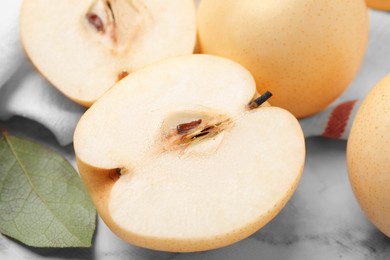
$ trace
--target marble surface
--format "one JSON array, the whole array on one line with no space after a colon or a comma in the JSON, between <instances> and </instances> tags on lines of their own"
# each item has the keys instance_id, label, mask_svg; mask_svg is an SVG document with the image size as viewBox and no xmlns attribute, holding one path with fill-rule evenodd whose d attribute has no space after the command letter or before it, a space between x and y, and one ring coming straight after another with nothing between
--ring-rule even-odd
<instances>
[{"instance_id":1,"label":"marble surface","mask_svg":"<svg viewBox=\"0 0 390 260\"><path fill-rule=\"evenodd\" d=\"M289 259L293 260L312 259L349 259L353 260L368 259L390 259L390 239L381 234L367 219L359 207L354 197L349 184L345 159L346 142L319 138L306 138L307 155L303 177L297 190L287 205L270 223L250 237L233 245L223 248L206 252L183 254L177 254L147 250L127 244L117 238L99 218L92 248L84 249L39 249L27 247L7 237L0 235L0 260L29 259L105 259L168 260L172 259L179 260L205 259L209 260L252 259L260 260L265 259ZM7 128L10 133L31 138L48 145L60 152L74 164L73 146L62 147L57 144L53 135L46 129L34 122L21 118L14 118L5 122L0 122L0 127Z\"/></svg>"}]
</instances>

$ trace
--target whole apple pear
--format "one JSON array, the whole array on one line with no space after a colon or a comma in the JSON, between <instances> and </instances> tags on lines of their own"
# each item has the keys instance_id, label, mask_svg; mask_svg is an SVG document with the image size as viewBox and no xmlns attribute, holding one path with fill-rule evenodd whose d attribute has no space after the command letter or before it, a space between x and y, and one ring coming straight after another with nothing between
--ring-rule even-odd
<instances>
[{"instance_id":1,"label":"whole apple pear","mask_svg":"<svg viewBox=\"0 0 390 260\"><path fill-rule=\"evenodd\" d=\"M324 109L342 93L354 78L359 68L365 52L368 36L368 23L367 8L364 0L335 0L321 1L299 0L243 0L239 1L231 0L202 0L198 9L199 46L201 52L217 55L232 59L247 68L255 78L258 90L261 94L266 90L270 90L274 95L270 103L288 110L298 117L302 118L316 113Z\"/></svg>"},{"instance_id":2,"label":"whole apple pear","mask_svg":"<svg viewBox=\"0 0 390 260\"><path fill-rule=\"evenodd\" d=\"M366 0L367 5L368 7L380 10L390 10L390 0Z\"/></svg>"},{"instance_id":3,"label":"whole apple pear","mask_svg":"<svg viewBox=\"0 0 390 260\"><path fill-rule=\"evenodd\" d=\"M348 141L347 150L347 157L349 177L353 191L360 205L372 223L386 235L390 238L390 162L389 158L390 150L390 75L385 78L373 88L363 102L356 115L352 127Z\"/></svg>"}]
</instances>

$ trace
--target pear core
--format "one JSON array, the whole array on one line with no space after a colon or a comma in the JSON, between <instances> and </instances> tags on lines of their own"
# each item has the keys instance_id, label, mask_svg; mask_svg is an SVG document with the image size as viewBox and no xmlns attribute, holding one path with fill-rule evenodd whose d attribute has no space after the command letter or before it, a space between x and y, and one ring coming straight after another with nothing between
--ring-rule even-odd
<instances>
[{"instance_id":1,"label":"pear core","mask_svg":"<svg viewBox=\"0 0 390 260\"><path fill-rule=\"evenodd\" d=\"M82 117L75 131L74 144L79 171L101 217L114 233L130 243L152 249L176 252L192 252L222 247L246 238L270 221L285 205L296 188L302 173L305 155L304 137L297 119L285 110L264 104L255 109L249 109L248 104L257 96L255 83L249 72L236 63L223 58L207 55L187 55L161 61L137 71L119 82L90 108Z\"/></svg>"}]
</instances>

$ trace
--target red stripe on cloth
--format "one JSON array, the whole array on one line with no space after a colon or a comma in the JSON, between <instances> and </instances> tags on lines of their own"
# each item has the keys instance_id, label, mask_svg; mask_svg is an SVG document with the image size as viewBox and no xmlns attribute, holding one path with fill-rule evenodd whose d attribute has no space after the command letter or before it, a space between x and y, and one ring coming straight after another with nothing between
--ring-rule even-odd
<instances>
[{"instance_id":1,"label":"red stripe on cloth","mask_svg":"<svg viewBox=\"0 0 390 260\"><path fill-rule=\"evenodd\" d=\"M349 118L351 114L352 110L354 106L358 100L354 100L350 101L344 102L335 107L331 113L326 126L325 130L322 134L321 136L324 137L329 138L340 139L342 136L345 130L348 123Z\"/></svg>"}]
</instances>

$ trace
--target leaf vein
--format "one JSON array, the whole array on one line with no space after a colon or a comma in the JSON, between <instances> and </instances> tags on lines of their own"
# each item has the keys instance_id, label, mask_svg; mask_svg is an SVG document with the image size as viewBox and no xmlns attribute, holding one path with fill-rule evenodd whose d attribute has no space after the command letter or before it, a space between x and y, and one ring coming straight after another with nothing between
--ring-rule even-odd
<instances>
[{"instance_id":1,"label":"leaf vein","mask_svg":"<svg viewBox=\"0 0 390 260\"><path fill-rule=\"evenodd\" d=\"M5 139L7 145L9 146L10 150L15 158L16 161L13 163L18 163L22 171L26 177L31 187L31 192L33 192L46 207L53 217L54 217L59 220L59 222L64 228L66 230L75 238L82 244L84 244L76 235L72 233L62 221L62 219L57 216L48 205L48 202L40 195L32 181L30 176L28 175L30 174L24 166L24 165L16 152L16 151L8 137L9 136L3 135ZM16 227L19 232L19 227L18 229L16 225ZM26 199L24 203L26 203Z\"/></svg>"}]
</instances>

